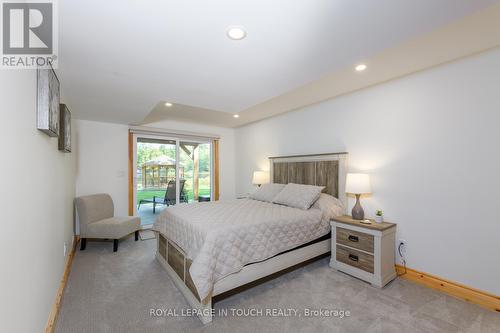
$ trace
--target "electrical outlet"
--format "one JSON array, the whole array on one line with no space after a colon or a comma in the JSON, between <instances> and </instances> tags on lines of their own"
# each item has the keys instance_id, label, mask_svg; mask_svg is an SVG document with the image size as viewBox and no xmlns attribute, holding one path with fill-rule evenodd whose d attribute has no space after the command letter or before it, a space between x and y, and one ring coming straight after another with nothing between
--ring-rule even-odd
<instances>
[{"instance_id":1,"label":"electrical outlet","mask_svg":"<svg viewBox=\"0 0 500 333\"><path fill-rule=\"evenodd\" d=\"M399 241L398 239L398 244L397 249L398 255L403 259L407 258L406 257L407 244L406 240L400 239Z\"/></svg>"},{"instance_id":2,"label":"electrical outlet","mask_svg":"<svg viewBox=\"0 0 500 333\"><path fill-rule=\"evenodd\" d=\"M67 244L68 243L64 242L63 250L64 256L65 257L67 253Z\"/></svg>"}]
</instances>

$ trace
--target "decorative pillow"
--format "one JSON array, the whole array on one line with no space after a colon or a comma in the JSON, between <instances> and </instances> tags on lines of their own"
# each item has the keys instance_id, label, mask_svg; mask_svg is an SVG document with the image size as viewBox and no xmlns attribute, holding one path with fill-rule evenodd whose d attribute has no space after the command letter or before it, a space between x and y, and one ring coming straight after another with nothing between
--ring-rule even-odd
<instances>
[{"instance_id":1,"label":"decorative pillow","mask_svg":"<svg viewBox=\"0 0 500 333\"><path fill-rule=\"evenodd\" d=\"M320 209L323 213L323 218L326 220L330 220L335 217L340 216L345 214L344 207L343 203L338 199L328 194L321 193L318 199L313 204L312 208Z\"/></svg>"},{"instance_id":2,"label":"decorative pillow","mask_svg":"<svg viewBox=\"0 0 500 333\"><path fill-rule=\"evenodd\" d=\"M313 203L317 200L321 192L325 188L322 186L304 185L300 184L288 183L283 189L274 199L273 202L291 207L299 208L305 210L309 209Z\"/></svg>"},{"instance_id":3,"label":"decorative pillow","mask_svg":"<svg viewBox=\"0 0 500 333\"><path fill-rule=\"evenodd\" d=\"M268 202L272 203L277 194L280 193L285 186L284 184L270 183L268 184L264 184L259 187L256 191L251 194L250 194L249 198L251 199Z\"/></svg>"}]
</instances>

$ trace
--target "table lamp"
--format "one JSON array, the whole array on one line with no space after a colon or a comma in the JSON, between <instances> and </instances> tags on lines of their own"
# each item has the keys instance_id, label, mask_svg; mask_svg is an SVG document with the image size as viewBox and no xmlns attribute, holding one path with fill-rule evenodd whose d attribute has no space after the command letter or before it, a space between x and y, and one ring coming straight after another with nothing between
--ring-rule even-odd
<instances>
[{"instance_id":1,"label":"table lamp","mask_svg":"<svg viewBox=\"0 0 500 333\"><path fill-rule=\"evenodd\" d=\"M358 173L348 173L346 181L346 192L348 193L355 194L356 198L356 203L352 210L352 218L356 220L364 220L364 212L361 206L360 201L360 194L367 194L371 193L371 189L370 178L368 174Z\"/></svg>"},{"instance_id":2,"label":"table lamp","mask_svg":"<svg viewBox=\"0 0 500 333\"><path fill-rule=\"evenodd\" d=\"M254 171L253 175L252 184L260 187L262 184L266 184L269 183L270 180L269 173L265 171Z\"/></svg>"}]
</instances>

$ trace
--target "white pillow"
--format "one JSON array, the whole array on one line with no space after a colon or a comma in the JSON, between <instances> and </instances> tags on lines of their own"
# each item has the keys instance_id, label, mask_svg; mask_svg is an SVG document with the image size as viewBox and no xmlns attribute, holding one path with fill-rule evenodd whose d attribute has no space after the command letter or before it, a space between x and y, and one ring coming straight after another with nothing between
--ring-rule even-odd
<instances>
[{"instance_id":1,"label":"white pillow","mask_svg":"<svg viewBox=\"0 0 500 333\"><path fill-rule=\"evenodd\" d=\"M299 208L305 210L309 209L313 203L317 200L321 192L325 188L322 186L304 185L300 184L288 183L283 189L274 199L273 202L291 207Z\"/></svg>"},{"instance_id":2,"label":"white pillow","mask_svg":"<svg viewBox=\"0 0 500 333\"><path fill-rule=\"evenodd\" d=\"M326 220L330 220L335 217L340 216L345 214L343 203L338 199L328 194L321 193L318 199L313 204L312 208L320 209L323 213L323 218Z\"/></svg>"},{"instance_id":3,"label":"white pillow","mask_svg":"<svg viewBox=\"0 0 500 333\"><path fill-rule=\"evenodd\" d=\"M251 199L268 202L272 203L277 194L280 193L285 186L284 184L270 183L268 184L264 184L259 187L256 191L251 194L250 194L249 198Z\"/></svg>"}]
</instances>

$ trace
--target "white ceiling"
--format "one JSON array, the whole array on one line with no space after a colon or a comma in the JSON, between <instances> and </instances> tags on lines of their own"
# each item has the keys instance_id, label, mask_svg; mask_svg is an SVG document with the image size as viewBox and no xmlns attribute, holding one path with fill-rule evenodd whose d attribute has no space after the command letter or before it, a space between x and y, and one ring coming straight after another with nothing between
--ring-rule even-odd
<instances>
[{"instance_id":1,"label":"white ceiling","mask_svg":"<svg viewBox=\"0 0 500 333\"><path fill-rule=\"evenodd\" d=\"M198 1L178 0L105 0L64 0L59 2L60 32L59 76L61 81L63 98L77 118L124 123L141 123L154 108L158 114L158 102L169 101L191 107L199 107L201 112L222 112L237 113L314 81L341 68L350 67L362 60L415 37L429 32L500 1L497 0L379 0L375 1L345 0L254 0L245 1L225 0ZM243 25L247 31L247 38L241 41L233 41L226 38L225 31L229 25Z\"/></svg>"}]
</instances>

